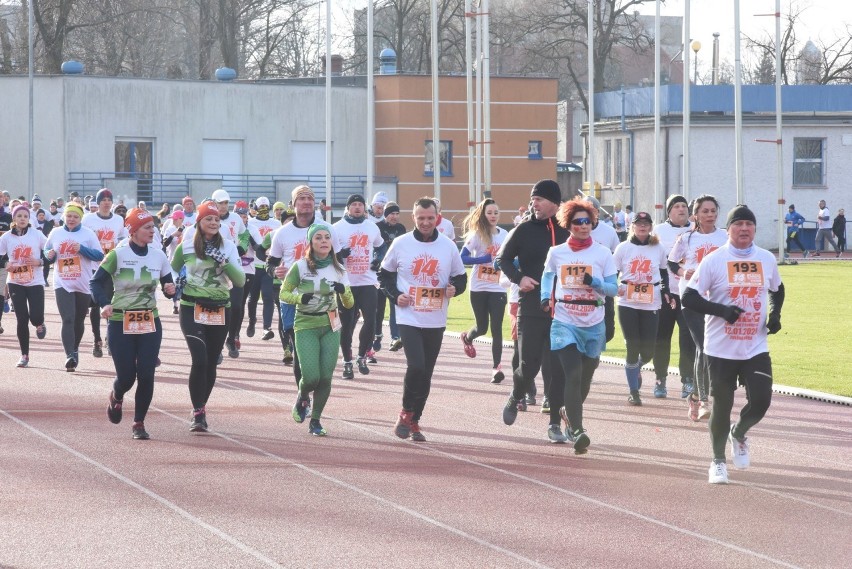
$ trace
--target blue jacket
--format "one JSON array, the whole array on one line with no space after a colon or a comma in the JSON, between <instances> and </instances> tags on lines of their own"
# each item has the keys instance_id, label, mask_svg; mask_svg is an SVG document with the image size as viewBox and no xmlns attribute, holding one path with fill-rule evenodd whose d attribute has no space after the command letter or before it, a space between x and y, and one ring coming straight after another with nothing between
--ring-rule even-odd
<instances>
[{"instance_id":1,"label":"blue jacket","mask_svg":"<svg viewBox=\"0 0 852 569\"><path fill-rule=\"evenodd\" d=\"M802 228L803 224L806 220L800 213L794 211L792 212L788 212L785 217L785 223L787 226L787 235L790 236L795 232Z\"/></svg>"}]
</instances>

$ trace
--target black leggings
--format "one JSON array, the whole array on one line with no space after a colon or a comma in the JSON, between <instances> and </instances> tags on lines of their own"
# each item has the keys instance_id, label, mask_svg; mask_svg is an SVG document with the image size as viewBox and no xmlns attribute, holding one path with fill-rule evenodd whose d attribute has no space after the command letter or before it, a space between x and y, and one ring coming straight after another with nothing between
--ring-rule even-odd
<instances>
[{"instance_id":1,"label":"black leggings","mask_svg":"<svg viewBox=\"0 0 852 569\"><path fill-rule=\"evenodd\" d=\"M650 362L654 356L656 334L659 317L658 311L642 310L624 306L618 306L619 321L625 341L627 354L626 359L626 364L635 364L641 360L644 363Z\"/></svg>"},{"instance_id":2,"label":"black leggings","mask_svg":"<svg viewBox=\"0 0 852 569\"><path fill-rule=\"evenodd\" d=\"M57 288L54 290L57 307L59 311L62 323L61 336L63 347L67 356L76 355L85 329L85 320L91 300L91 294L76 292L69 292L62 288Z\"/></svg>"},{"instance_id":3,"label":"black leggings","mask_svg":"<svg viewBox=\"0 0 852 569\"><path fill-rule=\"evenodd\" d=\"M535 393L534 382L536 376L541 370L544 386L544 396L550 398L550 389L552 378L561 373L558 360L550 349L550 329L551 321L549 317L527 317L520 315L518 319L518 337L517 341L519 358L519 363L513 370L513 387L512 396L517 400L523 399L526 395Z\"/></svg>"},{"instance_id":4,"label":"black leggings","mask_svg":"<svg viewBox=\"0 0 852 569\"><path fill-rule=\"evenodd\" d=\"M160 318L155 318L155 332L147 334L123 334L123 321L108 321L108 342L116 373L113 388L116 399L123 399L125 393L129 391L135 382L137 383L135 395L134 422L144 421L153 396L156 359L158 358L162 339L162 329Z\"/></svg>"},{"instance_id":5,"label":"black leggings","mask_svg":"<svg viewBox=\"0 0 852 569\"><path fill-rule=\"evenodd\" d=\"M249 294L252 282L255 275L249 274L245 274L246 282L242 288L235 287L230 290L231 312L231 319L227 338L232 341L240 336L240 332L244 317L245 311L246 299Z\"/></svg>"},{"instance_id":6,"label":"black leggings","mask_svg":"<svg viewBox=\"0 0 852 569\"><path fill-rule=\"evenodd\" d=\"M767 351L746 360L732 360L707 356L714 400L709 424L711 440L715 459L725 460L726 440L730 431L730 417L733 406L734 394L738 383L745 387L747 403L740 411L740 418L732 431L735 438L742 439L753 426L760 422L770 406L773 386L771 359Z\"/></svg>"},{"instance_id":7,"label":"black leggings","mask_svg":"<svg viewBox=\"0 0 852 569\"><path fill-rule=\"evenodd\" d=\"M413 421L419 421L422 414L430 392L432 375L441 347L445 328L421 328L408 325L400 325L400 337L402 341L407 365L404 380L404 388L402 402L403 409L414 413Z\"/></svg>"},{"instance_id":8,"label":"black leggings","mask_svg":"<svg viewBox=\"0 0 852 569\"><path fill-rule=\"evenodd\" d=\"M278 304L277 297L274 293L273 279L263 270L256 268L256 272L253 279L251 279L251 285L247 284L244 286L251 289L248 298L248 303L247 307L249 316L249 322L255 323L257 319L256 315L258 302L261 296L263 300L262 317L263 329L269 329L272 325L272 318L275 310L275 306Z\"/></svg>"},{"instance_id":9,"label":"black leggings","mask_svg":"<svg viewBox=\"0 0 852 569\"><path fill-rule=\"evenodd\" d=\"M507 294L502 292L470 291L470 301L475 317L475 325L467 333L467 338L471 340L485 334L490 322L490 328L492 339L492 360L495 368L501 363L502 355L502 328L507 300Z\"/></svg>"},{"instance_id":10,"label":"black leggings","mask_svg":"<svg viewBox=\"0 0 852 569\"><path fill-rule=\"evenodd\" d=\"M29 324L38 327L44 323L44 287L40 285L30 286L25 286L9 283L8 288L17 321L17 335L22 355L29 355Z\"/></svg>"},{"instance_id":11,"label":"black leggings","mask_svg":"<svg viewBox=\"0 0 852 569\"><path fill-rule=\"evenodd\" d=\"M359 333L358 357L364 357L367 351L371 349L374 338L376 307L378 290L374 285L352 286L351 288L354 298L354 306L350 309L340 309L340 316L342 325L340 343L344 361L352 362L352 347L354 330L358 320L359 312L363 317L363 323Z\"/></svg>"},{"instance_id":12,"label":"black leggings","mask_svg":"<svg viewBox=\"0 0 852 569\"><path fill-rule=\"evenodd\" d=\"M683 315L693 339L695 346L694 371L694 377L696 381L697 393L699 399L703 401L708 401L710 384L707 357L704 353L703 345L704 343L704 329L705 319L704 315L684 307L682 311Z\"/></svg>"},{"instance_id":13,"label":"black leggings","mask_svg":"<svg viewBox=\"0 0 852 569\"><path fill-rule=\"evenodd\" d=\"M653 362L657 381L666 381L671 357L671 344L675 323L678 323L680 356L679 365L679 371L682 383L686 383L693 377L694 371L695 346L681 312L681 304L679 295L669 294L676 301L674 310L667 302L663 301L660 311Z\"/></svg>"},{"instance_id":14,"label":"black leggings","mask_svg":"<svg viewBox=\"0 0 852 569\"><path fill-rule=\"evenodd\" d=\"M550 398L550 424L560 424L559 410L564 404L571 430L583 429L583 404L589 394L592 377L600 362L600 358L590 358L581 353L574 343L561 349L556 352L562 367L563 372L554 376L551 382Z\"/></svg>"},{"instance_id":15,"label":"black leggings","mask_svg":"<svg viewBox=\"0 0 852 569\"><path fill-rule=\"evenodd\" d=\"M95 343L100 342L102 339L100 331L100 323L101 317L100 312L100 308L92 298L90 305L91 310L89 312L90 322L93 335L93 339ZM103 283L104 292L107 298L112 298L114 291L114 284L112 279L106 279Z\"/></svg>"},{"instance_id":16,"label":"black leggings","mask_svg":"<svg viewBox=\"0 0 852 569\"><path fill-rule=\"evenodd\" d=\"M791 241L796 244L799 248L801 252L807 251L805 247L801 242L797 233L796 235L792 237L788 235L786 240L787 250L788 254L791 250Z\"/></svg>"},{"instance_id":17,"label":"black leggings","mask_svg":"<svg viewBox=\"0 0 852 569\"><path fill-rule=\"evenodd\" d=\"M191 360L191 368L188 382L190 395L194 409L198 409L206 405L216 381L218 356L222 351L227 334L230 317L230 308L225 308L225 326L215 326L196 323L194 317L194 306L180 305L180 324L190 352Z\"/></svg>"}]
</instances>

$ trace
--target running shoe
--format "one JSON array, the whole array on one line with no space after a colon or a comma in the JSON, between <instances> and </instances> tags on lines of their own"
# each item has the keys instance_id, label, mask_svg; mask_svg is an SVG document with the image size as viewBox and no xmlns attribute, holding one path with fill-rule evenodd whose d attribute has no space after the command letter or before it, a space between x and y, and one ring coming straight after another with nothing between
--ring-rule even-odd
<instances>
[{"instance_id":1,"label":"running shoe","mask_svg":"<svg viewBox=\"0 0 852 569\"><path fill-rule=\"evenodd\" d=\"M819 252L815 252L810 255L813 257L821 257L821 254Z\"/></svg>"},{"instance_id":2,"label":"running shoe","mask_svg":"<svg viewBox=\"0 0 852 569\"><path fill-rule=\"evenodd\" d=\"M247 337L254 337L255 333L255 330L256 322L250 320L247 327L246 331Z\"/></svg>"},{"instance_id":3,"label":"running shoe","mask_svg":"<svg viewBox=\"0 0 852 569\"><path fill-rule=\"evenodd\" d=\"M42 324L36 327L36 335L38 339L44 339L46 336L47 329L45 324Z\"/></svg>"},{"instance_id":4,"label":"running shoe","mask_svg":"<svg viewBox=\"0 0 852 569\"><path fill-rule=\"evenodd\" d=\"M178 305L174 305L173 308L173 314L177 315L178 313L179 315L179 307Z\"/></svg>"},{"instance_id":5,"label":"running shoe","mask_svg":"<svg viewBox=\"0 0 852 569\"><path fill-rule=\"evenodd\" d=\"M301 394L297 394L297 398L292 410L292 417L296 423L302 423L305 419L307 411L307 399L302 397Z\"/></svg>"},{"instance_id":6,"label":"running shoe","mask_svg":"<svg viewBox=\"0 0 852 569\"><path fill-rule=\"evenodd\" d=\"M402 409L399 414L394 430L396 436L402 439L406 439L410 436L413 422L413 411L409 411Z\"/></svg>"},{"instance_id":7,"label":"running shoe","mask_svg":"<svg viewBox=\"0 0 852 569\"><path fill-rule=\"evenodd\" d=\"M535 396L534 396L527 394L524 400L527 406L535 406L537 402Z\"/></svg>"},{"instance_id":8,"label":"running shoe","mask_svg":"<svg viewBox=\"0 0 852 569\"><path fill-rule=\"evenodd\" d=\"M382 341L383 337L381 334L375 336L374 339L372 346L372 351L377 352L381 351L382 345Z\"/></svg>"},{"instance_id":9,"label":"running shoe","mask_svg":"<svg viewBox=\"0 0 852 569\"><path fill-rule=\"evenodd\" d=\"M585 453L590 445L590 439L585 429L579 428L572 431L571 436L573 443L573 447L576 454L581 454Z\"/></svg>"},{"instance_id":10,"label":"running shoe","mask_svg":"<svg viewBox=\"0 0 852 569\"><path fill-rule=\"evenodd\" d=\"M416 442L426 442L426 438L421 431L418 422L412 420L410 430L410 434L408 440Z\"/></svg>"},{"instance_id":11,"label":"running shoe","mask_svg":"<svg viewBox=\"0 0 852 569\"><path fill-rule=\"evenodd\" d=\"M565 428L564 435L567 442L574 443L573 431L569 422L566 409L563 405L559 410L559 414L561 418L565 423Z\"/></svg>"},{"instance_id":12,"label":"running shoe","mask_svg":"<svg viewBox=\"0 0 852 569\"><path fill-rule=\"evenodd\" d=\"M344 362L344 366L342 376L343 379L352 380L354 379L354 375L352 362Z\"/></svg>"},{"instance_id":13,"label":"running shoe","mask_svg":"<svg viewBox=\"0 0 852 569\"><path fill-rule=\"evenodd\" d=\"M16 367L22 368L27 367L29 362L29 358L28 355L21 355L21 356L16 364Z\"/></svg>"},{"instance_id":14,"label":"running shoe","mask_svg":"<svg viewBox=\"0 0 852 569\"><path fill-rule=\"evenodd\" d=\"M689 419L696 423L699 419L700 399L694 398L690 396L688 399L688 415Z\"/></svg>"},{"instance_id":15,"label":"running shoe","mask_svg":"<svg viewBox=\"0 0 852 569\"><path fill-rule=\"evenodd\" d=\"M711 414L712 408L710 403L706 401L702 401L699 408L698 415L698 420L707 419L709 418Z\"/></svg>"},{"instance_id":16,"label":"running shoe","mask_svg":"<svg viewBox=\"0 0 852 569\"><path fill-rule=\"evenodd\" d=\"M503 420L506 425L512 425L515 421L517 419L519 402L511 394L503 408Z\"/></svg>"},{"instance_id":17,"label":"running shoe","mask_svg":"<svg viewBox=\"0 0 852 569\"><path fill-rule=\"evenodd\" d=\"M132 429L132 438L136 440L148 440L150 437L148 433L145 429L143 421L133 422Z\"/></svg>"},{"instance_id":18,"label":"running shoe","mask_svg":"<svg viewBox=\"0 0 852 569\"><path fill-rule=\"evenodd\" d=\"M238 358L240 354L238 349L236 348L234 340L230 339L226 339L226 347L228 351L228 356L231 358Z\"/></svg>"},{"instance_id":19,"label":"running shoe","mask_svg":"<svg viewBox=\"0 0 852 569\"><path fill-rule=\"evenodd\" d=\"M666 384L665 380L657 380L654 390L654 397L661 399L667 397L667 391Z\"/></svg>"},{"instance_id":20,"label":"running shoe","mask_svg":"<svg viewBox=\"0 0 852 569\"><path fill-rule=\"evenodd\" d=\"M358 370L361 375L369 375L370 371L369 366L368 368L366 357L358 357L357 362Z\"/></svg>"},{"instance_id":21,"label":"running shoe","mask_svg":"<svg viewBox=\"0 0 852 569\"><path fill-rule=\"evenodd\" d=\"M494 384L498 384L502 382L505 378L505 376L501 369L501 366L498 365L497 367L493 369L491 383Z\"/></svg>"},{"instance_id":22,"label":"running shoe","mask_svg":"<svg viewBox=\"0 0 852 569\"><path fill-rule=\"evenodd\" d=\"M745 436L740 440L733 435L733 426L729 434L729 439L732 449L732 459L734 466L738 469L747 469L750 465L750 452L748 440Z\"/></svg>"},{"instance_id":23,"label":"running shoe","mask_svg":"<svg viewBox=\"0 0 852 569\"><path fill-rule=\"evenodd\" d=\"M241 349L241 341L239 337L235 337L237 338L234 338L234 344L236 349L239 350Z\"/></svg>"},{"instance_id":24,"label":"running shoe","mask_svg":"<svg viewBox=\"0 0 852 569\"><path fill-rule=\"evenodd\" d=\"M636 390L631 392L627 400L630 405L637 406L641 406L642 402L639 391Z\"/></svg>"},{"instance_id":25,"label":"running shoe","mask_svg":"<svg viewBox=\"0 0 852 569\"><path fill-rule=\"evenodd\" d=\"M463 332L461 335L461 340L463 344L464 353L470 358L476 358L476 350L471 341L468 340L467 332Z\"/></svg>"},{"instance_id":26,"label":"running shoe","mask_svg":"<svg viewBox=\"0 0 852 569\"><path fill-rule=\"evenodd\" d=\"M524 398L517 401L517 407L519 412L526 412L527 410L527 400L525 396Z\"/></svg>"},{"instance_id":27,"label":"running shoe","mask_svg":"<svg viewBox=\"0 0 852 569\"><path fill-rule=\"evenodd\" d=\"M77 360L74 355L70 355L66 360L65 364L65 368L67 372L74 372L78 364Z\"/></svg>"},{"instance_id":28,"label":"running shoe","mask_svg":"<svg viewBox=\"0 0 852 569\"><path fill-rule=\"evenodd\" d=\"M0 334L3 334L4 332L4 330L1 323L0 326Z\"/></svg>"},{"instance_id":29,"label":"running shoe","mask_svg":"<svg viewBox=\"0 0 852 569\"><path fill-rule=\"evenodd\" d=\"M841 251L837 251L836 254L836 258L840 258L842 256L842 252Z\"/></svg>"},{"instance_id":30,"label":"running shoe","mask_svg":"<svg viewBox=\"0 0 852 569\"><path fill-rule=\"evenodd\" d=\"M103 342L99 340L94 342L93 350L92 353L95 358L99 358L103 357L103 352L102 348Z\"/></svg>"},{"instance_id":31,"label":"running shoe","mask_svg":"<svg viewBox=\"0 0 852 569\"><path fill-rule=\"evenodd\" d=\"M729 482L726 464L724 461L717 461L715 460L710 464L708 482L711 484L728 484Z\"/></svg>"},{"instance_id":32,"label":"running shoe","mask_svg":"<svg viewBox=\"0 0 852 569\"><path fill-rule=\"evenodd\" d=\"M547 434L548 438L551 443L560 444L564 444L567 440L562 432L559 424L551 424L548 429Z\"/></svg>"},{"instance_id":33,"label":"running shoe","mask_svg":"<svg viewBox=\"0 0 852 569\"><path fill-rule=\"evenodd\" d=\"M290 365L293 363L294 359L292 351L292 350L288 347L284 349L283 363L286 365Z\"/></svg>"},{"instance_id":34,"label":"running shoe","mask_svg":"<svg viewBox=\"0 0 852 569\"><path fill-rule=\"evenodd\" d=\"M377 364L377 360L375 356L375 352L373 349L369 349L371 350L368 350L365 356L367 363L373 364Z\"/></svg>"},{"instance_id":35,"label":"running shoe","mask_svg":"<svg viewBox=\"0 0 852 569\"><path fill-rule=\"evenodd\" d=\"M326 436L327 432L320 423L319 419L311 419L309 423L309 433L314 436Z\"/></svg>"},{"instance_id":36,"label":"running shoe","mask_svg":"<svg viewBox=\"0 0 852 569\"><path fill-rule=\"evenodd\" d=\"M395 352L402 348L402 342L401 338L393 338L388 351Z\"/></svg>"},{"instance_id":37,"label":"running shoe","mask_svg":"<svg viewBox=\"0 0 852 569\"><path fill-rule=\"evenodd\" d=\"M155 361L155 368L161 366L161 360L158 356Z\"/></svg>"},{"instance_id":38,"label":"running shoe","mask_svg":"<svg viewBox=\"0 0 852 569\"><path fill-rule=\"evenodd\" d=\"M205 407L201 407L201 408L193 410L191 417L190 432L200 433L204 433L208 431L208 426L206 420L206 411Z\"/></svg>"},{"instance_id":39,"label":"running shoe","mask_svg":"<svg viewBox=\"0 0 852 569\"><path fill-rule=\"evenodd\" d=\"M119 400L115 399L113 390L111 391L109 397L107 412L108 418L112 424L119 424L122 419L122 410L123 400Z\"/></svg>"},{"instance_id":40,"label":"running shoe","mask_svg":"<svg viewBox=\"0 0 852 569\"><path fill-rule=\"evenodd\" d=\"M686 398L693 393L694 389L694 385L691 378L685 378L684 382L682 383L682 387L681 398Z\"/></svg>"},{"instance_id":41,"label":"running shoe","mask_svg":"<svg viewBox=\"0 0 852 569\"><path fill-rule=\"evenodd\" d=\"M273 339L275 337L275 333L270 329L264 329L264 333L261 339L266 341L269 340Z\"/></svg>"},{"instance_id":42,"label":"running shoe","mask_svg":"<svg viewBox=\"0 0 852 569\"><path fill-rule=\"evenodd\" d=\"M806 259L809 255L808 251L803 251L802 256L803 254L803 259Z\"/></svg>"},{"instance_id":43,"label":"running shoe","mask_svg":"<svg viewBox=\"0 0 852 569\"><path fill-rule=\"evenodd\" d=\"M540 411L542 413L550 413L550 404L549 400L547 396L546 395L543 399Z\"/></svg>"}]
</instances>

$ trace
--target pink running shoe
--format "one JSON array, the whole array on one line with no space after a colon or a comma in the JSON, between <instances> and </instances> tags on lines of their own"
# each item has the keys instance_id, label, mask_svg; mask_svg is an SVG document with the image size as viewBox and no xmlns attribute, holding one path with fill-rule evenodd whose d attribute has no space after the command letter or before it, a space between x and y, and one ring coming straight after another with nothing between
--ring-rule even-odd
<instances>
[{"instance_id":1,"label":"pink running shoe","mask_svg":"<svg viewBox=\"0 0 852 569\"><path fill-rule=\"evenodd\" d=\"M476 350L471 341L468 340L467 333L463 332L461 335L461 339L462 341L465 354L470 358L476 358Z\"/></svg>"}]
</instances>

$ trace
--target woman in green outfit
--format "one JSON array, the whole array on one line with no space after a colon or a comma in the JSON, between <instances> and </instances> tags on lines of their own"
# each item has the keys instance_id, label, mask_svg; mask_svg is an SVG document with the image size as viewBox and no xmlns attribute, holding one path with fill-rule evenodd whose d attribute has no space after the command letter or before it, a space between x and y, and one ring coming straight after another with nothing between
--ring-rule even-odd
<instances>
[{"instance_id":1,"label":"woman in green outfit","mask_svg":"<svg viewBox=\"0 0 852 569\"><path fill-rule=\"evenodd\" d=\"M310 392L315 393L309 426L310 435L323 436L328 433L319 422L330 393L332 376L337 362L340 343L340 324L337 295L345 308L352 308L354 301L345 270L334 255L332 240L328 226L315 224L308 229L309 247L304 258L293 264L282 283L280 297L282 301L296 306L295 326L295 344L302 375L299 385L299 390L292 414L297 423L304 422L310 403Z\"/></svg>"},{"instance_id":2,"label":"woman in green outfit","mask_svg":"<svg viewBox=\"0 0 852 569\"><path fill-rule=\"evenodd\" d=\"M217 206L211 201L206 201L198 207L194 234L192 239L185 238L175 251L171 264L173 271L179 274L182 268L186 266L186 281L180 303L180 325L191 355L191 367L188 384L193 408L190 432L207 432L206 405L216 381L218 358L222 351L227 334L230 317L230 287L243 287L245 280L245 274L242 269L240 256L234 243L222 237L219 231L221 223Z\"/></svg>"}]
</instances>

